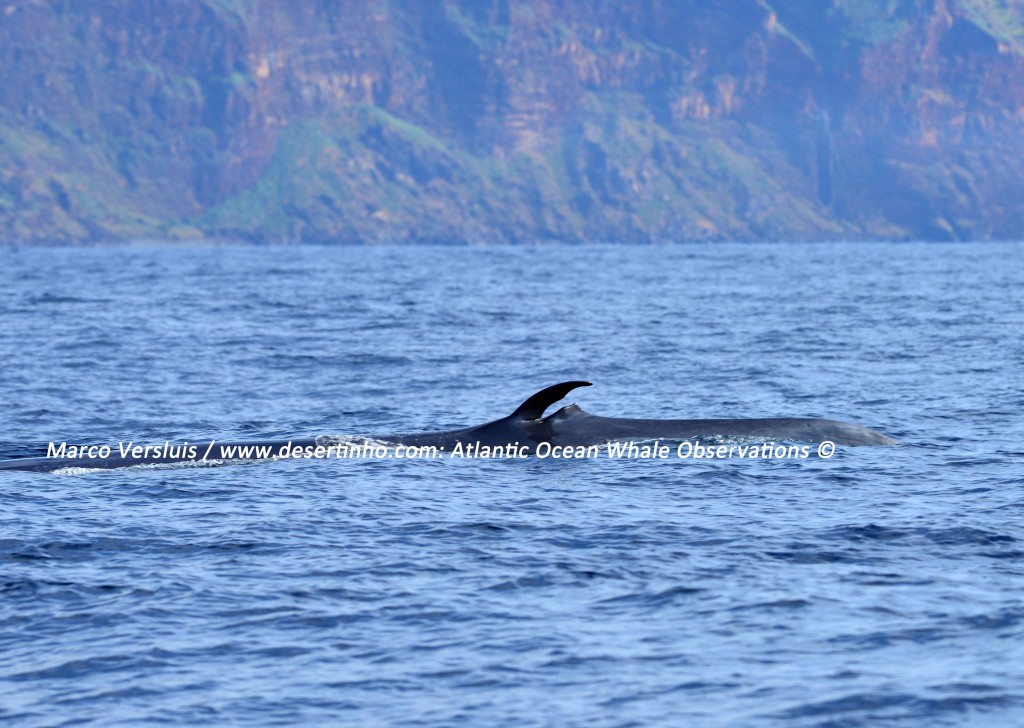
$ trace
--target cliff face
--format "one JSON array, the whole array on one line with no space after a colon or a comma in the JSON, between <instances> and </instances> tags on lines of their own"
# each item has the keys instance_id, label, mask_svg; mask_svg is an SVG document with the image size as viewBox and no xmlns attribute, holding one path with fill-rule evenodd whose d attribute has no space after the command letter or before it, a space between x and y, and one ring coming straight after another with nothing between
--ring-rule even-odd
<instances>
[{"instance_id":1,"label":"cliff face","mask_svg":"<svg viewBox=\"0 0 1024 728\"><path fill-rule=\"evenodd\" d=\"M893 238L972 239L1024 237L1024 155L1024 12L998 0L636 0L306 0L284 3L267 0L8 0L0 12L0 241L218 236L277 241L466 241Z\"/></svg>"}]
</instances>

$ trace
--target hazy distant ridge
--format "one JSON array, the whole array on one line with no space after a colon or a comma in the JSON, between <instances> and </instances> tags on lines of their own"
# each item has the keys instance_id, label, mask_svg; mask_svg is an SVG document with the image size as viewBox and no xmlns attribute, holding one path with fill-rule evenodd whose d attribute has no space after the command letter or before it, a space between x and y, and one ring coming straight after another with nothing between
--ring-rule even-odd
<instances>
[{"instance_id":1,"label":"hazy distant ridge","mask_svg":"<svg viewBox=\"0 0 1024 728\"><path fill-rule=\"evenodd\" d=\"M539 240L1023 238L1024 222L1024 10L996 0L726 0L434 1L106 0L9 0L0 11L0 242L154 237L239 236L256 240L525 242Z\"/></svg>"}]
</instances>

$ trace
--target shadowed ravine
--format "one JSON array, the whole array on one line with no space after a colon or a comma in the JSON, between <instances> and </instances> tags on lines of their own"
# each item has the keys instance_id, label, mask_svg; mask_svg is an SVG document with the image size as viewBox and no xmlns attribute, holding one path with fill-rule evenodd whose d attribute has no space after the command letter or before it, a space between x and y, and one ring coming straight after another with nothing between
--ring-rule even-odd
<instances>
[{"instance_id":1,"label":"shadowed ravine","mask_svg":"<svg viewBox=\"0 0 1024 728\"><path fill-rule=\"evenodd\" d=\"M1024 239L1024 156L1024 12L1019 4L986 0L716 0L587 0L556 4L548 0L338 1L213 0L69 2L9 2L0 20L0 243L134 239L241 238L254 241L496 243L713 240Z\"/></svg>"}]
</instances>

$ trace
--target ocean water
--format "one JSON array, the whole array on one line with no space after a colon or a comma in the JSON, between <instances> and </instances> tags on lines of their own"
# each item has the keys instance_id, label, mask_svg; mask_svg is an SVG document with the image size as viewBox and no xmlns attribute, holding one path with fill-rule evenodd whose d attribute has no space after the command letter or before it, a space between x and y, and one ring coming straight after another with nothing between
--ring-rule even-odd
<instances>
[{"instance_id":1,"label":"ocean water","mask_svg":"<svg viewBox=\"0 0 1024 728\"><path fill-rule=\"evenodd\" d=\"M832 459L318 460L76 474L0 473L0 721L6 726L202 724L223 725L735 726L1024 725L1024 251L1017 245L826 244L552 248L150 247L0 250L0 458L40 454L50 441L103 443L409 432L474 424L506 415L537 389L570 378L595 382L569 398L595 414L642 417L821 416L861 423L900 439L896 448L841 448Z\"/></svg>"}]
</instances>

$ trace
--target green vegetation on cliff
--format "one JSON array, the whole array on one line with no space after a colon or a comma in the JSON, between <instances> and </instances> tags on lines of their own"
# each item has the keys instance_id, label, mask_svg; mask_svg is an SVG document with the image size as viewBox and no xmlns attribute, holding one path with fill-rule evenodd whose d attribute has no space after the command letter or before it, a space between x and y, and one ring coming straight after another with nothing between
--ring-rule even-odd
<instances>
[{"instance_id":1,"label":"green vegetation on cliff","mask_svg":"<svg viewBox=\"0 0 1024 728\"><path fill-rule=\"evenodd\" d=\"M0 14L0 61L7 71L0 93L0 242L73 241L138 238L239 237L261 241L412 242L656 241L706 239L1020 238L1024 201L1017 191L1024 140L1024 11L1004 0L749 0L550 3L546 0L415 0L274 3L267 0L185 0L172 4L44 2L11 2Z\"/></svg>"}]
</instances>

